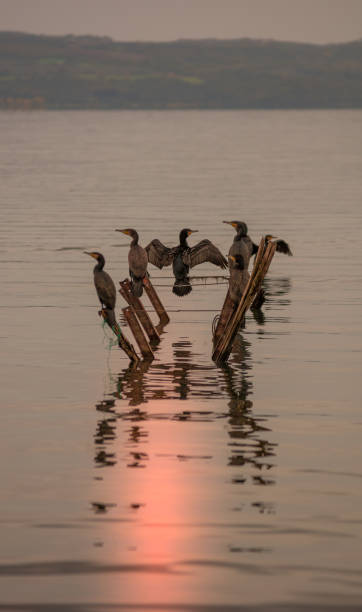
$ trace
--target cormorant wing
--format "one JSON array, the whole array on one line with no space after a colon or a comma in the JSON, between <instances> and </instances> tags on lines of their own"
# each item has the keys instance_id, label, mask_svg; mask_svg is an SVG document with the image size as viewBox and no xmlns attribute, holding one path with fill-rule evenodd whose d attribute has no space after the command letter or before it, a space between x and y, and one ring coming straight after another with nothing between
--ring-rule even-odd
<instances>
[{"instance_id":1,"label":"cormorant wing","mask_svg":"<svg viewBox=\"0 0 362 612\"><path fill-rule=\"evenodd\" d=\"M276 242L276 251L285 254L289 256L291 256L293 255L289 246L284 240L280 239L279 238Z\"/></svg>"},{"instance_id":2,"label":"cormorant wing","mask_svg":"<svg viewBox=\"0 0 362 612\"><path fill-rule=\"evenodd\" d=\"M100 301L109 309L114 309L116 301L116 288L112 279L108 273L102 270L97 274L96 272L94 275L94 281L96 290Z\"/></svg>"},{"instance_id":3,"label":"cormorant wing","mask_svg":"<svg viewBox=\"0 0 362 612\"><path fill-rule=\"evenodd\" d=\"M161 269L165 266L168 266L172 263L175 251L175 248L171 248L167 247L157 239L153 239L145 248L148 257L148 261L160 269Z\"/></svg>"},{"instance_id":4,"label":"cormorant wing","mask_svg":"<svg viewBox=\"0 0 362 612\"><path fill-rule=\"evenodd\" d=\"M190 266L191 268L202 263L209 262L222 268L227 269L227 261L218 248L208 239L204 239L186 251L183 255L183 260L185 264Z\"/></svg>"}]
</instances>

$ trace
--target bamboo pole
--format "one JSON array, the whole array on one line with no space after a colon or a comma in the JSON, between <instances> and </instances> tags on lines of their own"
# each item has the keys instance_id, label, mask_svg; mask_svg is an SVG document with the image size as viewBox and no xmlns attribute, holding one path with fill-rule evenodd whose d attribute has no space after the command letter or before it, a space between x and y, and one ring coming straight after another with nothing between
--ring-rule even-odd
<instances>
[{"instance_id":1,"label":"bamboo pole","mask_svg":"<svg viewBox=\"0 0 362 612\"><path fill-rule=\"evenodd\" d=\"M122 309L125 317L132 332L136 339L138 345L141 351L142 355L145 359L153 359L154 355L152 350L144 334L141 326L133 310L132 305Z\"/></svg>"},{"instance_id":2,"label":"bamboo pole","mask_svg":"<svg viewBox=\"0 0 362 612\"><path fill-rule=\"evenodd\" d=\"M164 307L153 286L149 278L144 278L143 283L147 294L150 300L158 315L159 319L159 323L161 327L162 327L169 323L170 319Z\"/></svg>"},{"instance_id":3,"label":"bamboo pole","mask_svg":"<svg viewBox=\"0 0 362 612\"><path fill-rule=\"evenodd\" d=\"M137 363L139 359L135 350L133 346L124 335L115 319L114 312L113 310L106 309L102 309L99 313L112 330L117 337L119 346L127 355L131 361Z\"/></svg>"},{"instance_id":4,"label":"bamboo pole","mask_svg":"<svg viewBox=\"0 0 362 612\"><path fill-rule=\"evenodd\" d=\"M125 299L128 303L133 309L144 329L150 341L154 344L158 343L160 339L159 335L143 305L140 299L132 294L130 280L126 279L120 282L120 292Z\"/></svg>"},{"instance_id":5,"label":"bamboo pole","mask_svg":"<svg viewBox=\"0 0 362 612\"><path fill-rule=\"evenodd\" d=\"M228 289L222 309L213 335L213 345L215 349L219 340L222 335L223 334L228 323L235 311L236 305L231 298L230 295L229 289Z\"/></svg>"},{"instance_id":6,"label":"bamboo pole","mask_svg":"<svg viewBox=\"0 0 362 612\"><path fill-rule=\"evenodd\" d=\"M276 249L276 243L272 242L265 243L265 238L262 238L259 247L252 272L239 304L232 318L230 319L224 334L219 339L212 356L213 360L217 362L226 361L230 354L234 340L242 320L245 315L246 311L252 303L261 287L261 284L268 270Z\"/></svg>"},{"instance_id":7,"label":"bamboo pole","mask_svg":"<svg viewBox=\"0 0 362 612\"><path fill-rule=\"evenodd\" d=\"M231 316L227 317L227 314L224 309L228 301L229 295L229 290L228 290L220 317L219 322L220 326L218 325L215 331L213 344L214 350L213 358L215 361L219 360L219 352L223 344L222 339L224 336L226 326L231 320L232 316L236 314L237 307L238 306L234 305L234 310ZM239 307L241 303L242 304L244 297L247 293L251 284L255 271L259 265L264 252L265 244L265 238L262 238L260 242L256 257L255 258L252 272L250 275L249 279L239 303ZM222 327L221 317L224 323L223 327ZM215 336L217 331L217 337Z\"/></svg>"}]
</instances>

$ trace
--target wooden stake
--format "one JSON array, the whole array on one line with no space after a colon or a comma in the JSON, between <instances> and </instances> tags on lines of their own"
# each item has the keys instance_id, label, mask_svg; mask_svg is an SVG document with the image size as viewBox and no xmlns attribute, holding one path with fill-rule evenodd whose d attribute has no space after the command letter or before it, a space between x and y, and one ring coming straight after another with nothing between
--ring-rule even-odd
<instances>
[{"instance_id":1,"label":"wooden stake","mask_svg":"<svg viewBox=\"0 0 362 612\"><path fill-rule=\"evenodd\" d=\"M119 325L115 320L114 311L107 309L102 309L99 313L112 330L117 337L119 346L127 355L132 362L138 362L139 359L135 350L133 346L124 335L121 330Z\"/></svg>"},{"instance_id":2,"label":"wooden stake","mask_svg":"<svg viewBox=\"0 0 362 612\"><path fill-rule=\"evenodd\" d=\"M132 305L122 309L123 313L134 336L141 351L142 355L146 359L153 359L154 355L152 350L143 332L140 324L133 310Z\"/></svg>"},{"instance_id":3,"label":"wooden stake","mask_svg":"<svg viewBox=\"0 0 362 612\"><path fill-rule=\"evenodd\" d=\"M147 294L149 298L159 317L160 326L162 327L169 323L170 319L165 309L154 288L149 278L144 278L143 283Z\"/></svg>"},{"instance_id":4,"label":"wooden stake","mask_svg":"<svg viewBox=\"0 0 362 612\"><path fill-rule=\"evenodd\" d=\"M158 343L160 339L159 335L143 305L140 299L132 294L130 281L126 279L120 282L120 292L125 299L133 308L133 310L137 316L147 334L150 341L154 344Z\"/></svg>"},{"instance_id":5,"label":"wooden stake","mask_svg":"<svg viewBox=\"0 0 362 612\"><path fill-rule=\"evenodd\" d=\"M222 309L214 332L213 339L213 344L214 348L215 348L220 338L224 332L225 328L235 311L236 305L231 298L230 295L229 289L228 289Z\"/></svg>"},{"instance_id":6,"label":"wooden stake","mask_svg":"<svg viewBox=\"0 0 362 612\"><path fill-rule=\"evenodd\" d=\"M262 238L259 247L252 272L242 297L235 312L229 321L226 327L225 332L219 339L216 346L212 357L214 361L226 361L230 354L234 340L247 309L249 308L261 287L261 284L267 272L276 249L276 243L269 241L265 247L265 238Z\"/></svg>"}]
</instances>

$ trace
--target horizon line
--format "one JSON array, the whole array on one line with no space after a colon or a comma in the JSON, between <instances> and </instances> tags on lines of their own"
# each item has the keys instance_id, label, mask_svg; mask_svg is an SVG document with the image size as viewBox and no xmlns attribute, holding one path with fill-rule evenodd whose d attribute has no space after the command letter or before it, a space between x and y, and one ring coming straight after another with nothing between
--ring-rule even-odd
<instances>
[{"instance_id":1,"label":"horizon line","mask_svg":"<svg viewBox=\"0 0 362 612\"><path fill-rule=\"evenodd\" d=\"M306 41L301 41L270 38L254 38L248 36L224 38L212 37L190 38L184 37L175 39L165 40L136 39L122 40L116 39L108 35L96 34L74 34L70 33L62 34L54 34L31 32L23 30L0 30L0 34L9 34L55 38L96 38L106 40L110 42L124 44L172 44L186 42L228 42L249 41L261 43L272 43L289 44L324 47L325 46L333 46L350 44L362 42L362 37L345 41L321 43Z\"/></svg>"}]
</instances>

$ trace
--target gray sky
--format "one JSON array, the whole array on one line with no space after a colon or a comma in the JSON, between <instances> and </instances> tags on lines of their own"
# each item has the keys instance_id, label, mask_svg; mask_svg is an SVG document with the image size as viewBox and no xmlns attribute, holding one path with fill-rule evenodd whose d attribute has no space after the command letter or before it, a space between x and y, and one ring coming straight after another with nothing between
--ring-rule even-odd
<instances>
[{"instance_id":1,"label":"gray sky","mask_svg":"<svg viewBox=\"0 0 362 612\"><path fill-rule=\"evenodd\" d=\"M0 0L0 30L15 30L35 33L56 34L86 34L107 35L116 40L142 40L163 41L181 38L238 38L242 37L265 38L322 43L347 41L362 38L362 0Z\"/></svg>"}]
</instances>

